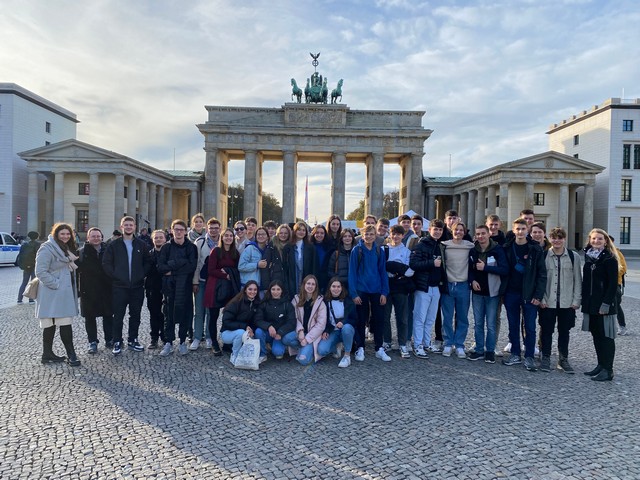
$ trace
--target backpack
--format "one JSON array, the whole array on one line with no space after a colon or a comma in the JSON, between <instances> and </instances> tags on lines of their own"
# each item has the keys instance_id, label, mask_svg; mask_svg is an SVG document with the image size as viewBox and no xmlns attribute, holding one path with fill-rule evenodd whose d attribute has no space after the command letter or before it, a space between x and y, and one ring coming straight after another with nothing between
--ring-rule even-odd
<instances>
[{"instance_id":1,"label":"backpack","mask_svg":"<svg viewBox=\"0 0 640 480\"><path fill-rule=\"evenodd\" d=\"M35 265L36 256L39 245L36 241L31 241L26 244L22 246L17 257L15 262L15 266L18 266L21 270L25 270L29 268L33 269Z\"/></svg>"}]
</instances>

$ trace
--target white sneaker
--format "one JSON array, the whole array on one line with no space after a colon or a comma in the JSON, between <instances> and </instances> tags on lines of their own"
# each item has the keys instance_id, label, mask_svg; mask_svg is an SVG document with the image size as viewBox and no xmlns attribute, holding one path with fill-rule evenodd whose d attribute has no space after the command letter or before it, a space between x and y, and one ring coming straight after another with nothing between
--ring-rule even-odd
<instances>
[{"instance_id":1,"label":"white sneaker","mask_svg":"<svg viewBox=\"0 0 640 480\"><path fill-rule=\"evenodd\" d=\"M351 361L350 356L343 356L341 360L338 365L339 368L346 368L350 366L351 365Z\"/></svg>"},{"instance_id":2,"label":"white sneaker","mask_svg":"<svg viewBox=\"0 0 640 480\"><path fill-rule=\"evenodd\" d=\"M401 358L410 358L410 354L408 349L406 345L402 345L401 347L400 345L400 354Z\"/></svg>"},{"instance_id":3,"label":"white sneaker","mask_svg":"<svg viewBox=\"0 0 640 480\"><path fill-rule=\"evenodd\" d=\"M510 342L504 347L503 352L508 353L512 352L511 351L512 344Z\"/></svg>"},{"instance_id":4,"label":"white sneaker","mask_svg":"<svg viewBox=\"0 0 640 480\"><path fill-rule=\"evenodd\" d=\"M384 347L380 347L377 351L375 355L378 359L379 358L384 361L387 362L391 361L391 357L389 357L386 353L384 349Z\"/></svg>"},{"instance_id":5,"label":"white sneaker","mask_svg":"<svg viewBox=\"0 0 640 480\"><path fill-rule=\"evenodd\" d=\"M336 347L336 351L333 355L334 358L337 359L341 358L343 353L343 345L342 343L338 343Z\"/></svg>"},{"instance_id":6,"label":"white sneaker","mask_svg":"<svg viewBox=\"0 0 640 480\"><path fill-rule=\"evenodd\" d=\"M457 347L456 350L456 356L460 359L464 359L466 358L466 354L463 347Z\"/></svg>"},{"instance_id":7,"label":"white sneaker","mask_svg":"<svg viewBox=\"0 0 640 480\"><path fill-rule=\"evenodd\" d=\"M450 357L452 353L452 347L450 346L445 346L442 352L442 356L446 357Z\"/></svg>"},{"instance_id":8,"label":"white sneaker","mask_svg":"<svg viewBox=\"0 0 640 480\"><path fill-rule=\"evenodd\" d=\"M498 357L503 357L504 355L504 353L498 349L495 349L494 352L495 356Z\"/></svg>"},{"instance_id":9,"label":"white sneaker","mask_svg":"<svg viewBox=\"0 0 640 480\"><path fill-rule=\"evenodd\" d=\"M364 349L365 348L361 347L359 348L358 348L355 354L355 360L360 362L364 361L365 357Z\"/></svg>"},{"instance_id":10,"label":"white sneaker","mask_svg":"<svg viewBox=\"0 0 640 480\"><path fill-rule=\"evenodd\" d=\"M267 357L266 355L264 356L260 356L259 359L259 364L265 363L267 361Z\"/></svg>"},{"instance_id":11,"label":"white sneaker","mask_svg":"<svg viewBox=\"0 0 640 480\"><path fill-rule=\"evenodd\" d=\"M391 348L391 344L388 342L383 342L382 347L386 351L390 350Z\"/></svg>"},{"instance_id":12,"label":"white sneaker","mask_svg":"<svg viewBox=\"0 0 640 480\"><path fill-rule=\"evenodd\" d=\"M181 343L178 348L179 353L182 355L187 355L188 353L188 349L186 343Z\"/></svg>"},{"instance_id":13,"label":"white sneaker","mask_svg":"<svg viewBox=\"0 0 640 480\"><path fill-rule=\"evenodd\" d=\"M539 348L536 345L534 352L534 357L539 359L541 355L540 352Z\"/></svg>"},{"instance_id":14,"label":"white sneaker","mask_svg":"<svg viewBox=\"0 0 640 480\"><path fill-rule=\"evenodd\" d=\"M205 342L205 348L208 349L212 349L213 343L211 339L209 338L207 338Z\"/></svg>"},{"instance_id":15,"label":"white sneaker","mask_svg":"<svg viewBox=\"0 0 640 480\"><path fill-rule=\"evenodd\" d=\"M194 351L198 349L200 344L200 340L198 339L194 339L190 345L188 349Z\"/></svg>"},{"instance_id":16,"label":"white sneaker","mask_svg":"<svg viewBox=\"0 0 640 480\"><path fill-rule=\"evenodd\" d=\"M165 343L163 348L162 349L159 353L160 356L169 356L172 352L172 344L170 343Z\"/></svg>"}]
</instances>

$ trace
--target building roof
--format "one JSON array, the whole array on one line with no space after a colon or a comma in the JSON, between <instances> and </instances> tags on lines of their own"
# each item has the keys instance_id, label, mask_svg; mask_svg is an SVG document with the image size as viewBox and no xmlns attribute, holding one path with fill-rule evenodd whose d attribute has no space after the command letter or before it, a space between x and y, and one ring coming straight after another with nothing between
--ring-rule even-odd
<instances>
[{"instance_id":1,"label":"building roof","mask_svg":"<svg viewBox=\"0 0 640 480\"><path fill-rule=\"evenodd\" d=\"M599 105L595 105L589 110L583 110L580 114L574 115L571 118L562 120L560 123L555 123L549 126L549 130L545 134L549 134L581 121L585 119L601 113L613 108L616 109L640 109L640 98L632 99L610 98Z\"/></svg>"},{"instance_id":2,"label":"building roof","mask_svg":"<svg viewBox=\"0 0 640 480\"><path fill-rule=\"evenodd\" d=\"M166 173L173 176L174 177L188 177L195 178L199 179L204 173L203 171L181 170L162 170Z\"/></svg>"},{"instance_id":3,"label":"building roof","mask_svg":"<svg viewBox=\"0 0 640 480\"><path fill-rule=\"evenodd\" d=\"M30 91L14 83L0 83L0 94L12 94L22 98L38 106L61 116L75 123L80 123L77 119L76 114Z\"/></svg>"}]
</instances>

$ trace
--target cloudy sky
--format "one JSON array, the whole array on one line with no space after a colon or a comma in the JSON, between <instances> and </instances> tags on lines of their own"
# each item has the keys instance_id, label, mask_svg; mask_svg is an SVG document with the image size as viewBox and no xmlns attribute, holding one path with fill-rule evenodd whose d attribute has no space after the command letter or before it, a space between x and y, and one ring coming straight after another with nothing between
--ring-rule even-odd
<instances>
[{"instance_id":1,"label":"cloudy sky","mask_svg":"<svg viewBox=\"0 0 640 480\"><path fill-rule=\"evenodd\" d=\"M186 1L66 0L0 0L0 82L14 82L78 114L78 139L166 169L176 168L202 170L204 166L203 138L194 125L206 121L205 105L278 107L290 100L290 77L301 83L313 72L309 52L321 52L319 72L328 77L331 89L343 77L343 102L353 109L426 110L423 126L434 131L425 145L424 174L428 176L467 175L490 166L546 151L548 126L612 97L640 98L640 3L635 0L490 0L484 1L354 0ZM324 220L329 213L330 164L302 164L298 171L298 213L301 217L305 175L310 177L310 219ZM364 166L350 165L347 170L347 213L364 196ZM281 163L266 163L264 189L281 198ZM385 191L397 188L399 168L385 165ZM230 182L242 182L244 162L232 162Z\"/></svg>"}]
</instances>

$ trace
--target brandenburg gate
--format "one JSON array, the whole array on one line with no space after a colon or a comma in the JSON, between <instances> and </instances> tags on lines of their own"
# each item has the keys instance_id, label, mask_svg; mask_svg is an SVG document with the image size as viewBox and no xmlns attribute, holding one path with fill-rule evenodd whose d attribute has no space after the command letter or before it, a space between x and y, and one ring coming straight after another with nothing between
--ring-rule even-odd
<instances>
[{"instance_id":1,"label":"brandenburg gate","mask_svg":"<svg viewBox=\"0 0 640 480\"><path fill-rule=\"evenodd\" d=\"M282 200L284 222L295 222L297 162L331 162L331 212L345 218L346 163L365 163L366 170L365 210L377 216L382 215L383 199L383 163L395 163L400 165L399 211L403 212L412 209L422 213L422 160L425 142L433 131L422 127L423 111L352 110L346 105L337 103L337 99L342 97L342 79L331 93L331 101L329 105L327 82L316 70L310 77L304 90L305 102L301 103L302 91L292 78L293 93L292 98L297 97L297 103L285 103L281 108L266 108L215 106L205 106L209 116L205 124L196 125L205 138L204 202L203 211L222 219L227 219L228 162L245 159L244 186L244 215L256 217L261 223L262 197L262 165L264 161L283 161ZM316 67L318 55L312 55Z\"/></svg>"}]
</instances>

